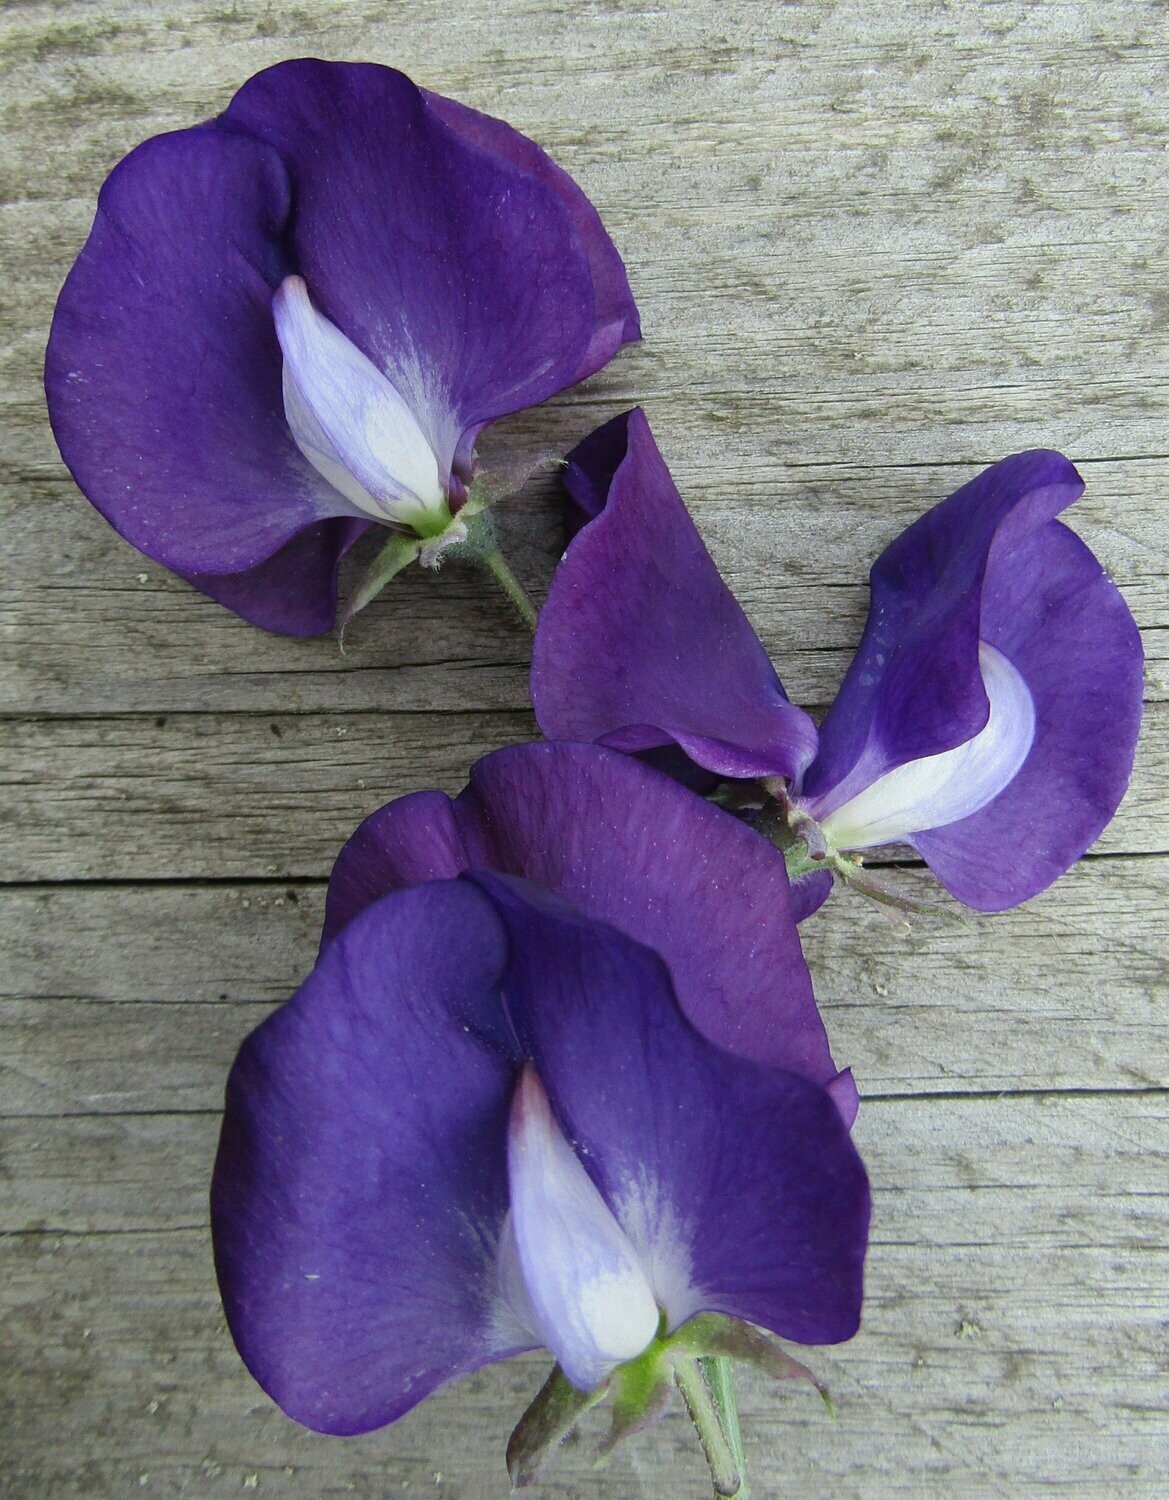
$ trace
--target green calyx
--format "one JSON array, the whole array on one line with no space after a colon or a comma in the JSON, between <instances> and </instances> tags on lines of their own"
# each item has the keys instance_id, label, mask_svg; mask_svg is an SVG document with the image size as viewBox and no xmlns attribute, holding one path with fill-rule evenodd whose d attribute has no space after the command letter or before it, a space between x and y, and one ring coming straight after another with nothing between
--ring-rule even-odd
<instances>
[{"instance_id":1,"label":"green calyx","mask_svg":"<svg viewBox=\"0 0 1169 1500\"><path fill-rule=\"evenodd\" d=\"M765 800L752 822L755 829L766 837L783 853L789 880L794 881L813 873L828 872L837 881L878 905L905 914L929 913L971 927L969 920L950 906L909 896L879 872L865 867L860 853L844 853L829 844L820 825L791 802L783 782L777 778L769 778L760 783Z\"/></svg>"},{"instance_id":2,"label":"green calyx","mask_svg":"<svg viewBox=\"0 0 1169 1500\"><path fill-rule=\"evenodd\" d=\"M618 1444L649 1426L663 1414L677 1388L696 1430L710 1473L715 1496L749 1500L741 1440L730 1377L731 1361L745 1362L778 1379L806 1379L816 1386L832 1411L830 1397L809 1370L784 1351L778 1342L746 1324L715 1314L703 1314L688 1321L672 1334L666 1333L664 1317L657 1336L640 1356L616 1368L605 1383L588 1392L576 1391L557 1365L514 1429L507 1450L508 1471L515 1489L535 1484L558 1447L588 1410L609 1399L611 1423L597 1462L603 1463Z\"/></svg>"},{"instance_id":3,"label":"green calyx","mask_svg":"<svg viewBox=\"0 0 1169 1500\"><path fill-rule=\"evenodd\" d=\"M343 650L345 633L353 618L371 603L386 586L413 561L435 571L448 560L468 562L484 569L496 580L526 625L535 628L536 610L499 549L495 526L489 511L493 503L516 489L510 474L494 477L481 473L472 483L466 500L455 516L445 507L440 511L422 511L410 520L410 530L392 530L352 586L340 622L340 638Z\"/></svg>"}]
</instances>

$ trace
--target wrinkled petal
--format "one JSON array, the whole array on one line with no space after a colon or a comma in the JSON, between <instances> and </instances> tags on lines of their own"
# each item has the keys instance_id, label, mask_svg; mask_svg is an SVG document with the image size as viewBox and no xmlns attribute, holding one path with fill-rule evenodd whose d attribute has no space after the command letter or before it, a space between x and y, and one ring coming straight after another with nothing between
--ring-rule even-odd
<instances>
[{"instance_id":1,"label":"wrinkled petal","mask_svg":"<svg viewBox=\"0 0 1169 1500\"><path fill-rule=\"evenodd\" d=\"M622 260L591 202L565 171L556 165L538 145L502 121L476 111L453 100L423 90L426 103L437 116L466 139L533 176L555 193L570 216L588 260L594 295L594 331L589 344L569 383L581 382L606 364L623 344L641 339L639 318Z\"/></svg>"},{"instance_id":2,"label":"wrinkled petal","mask_svg":"<svg viewBox=\"0 0 1169 1500\"><path fill-rule=\"evenodd\" d=\"M511 1241L538 1332L571 1383L588 1391L602 1382L616 1366L638 1356L657 1333L659 1314L652 1287L633 1247L556 1122L538 1075L530 1064L523 1068L513 1099L508 1147Z\"/></svg>"},{"instance_id":3,"label":"wrinkled petal","mask_svg":"<svg viewBox=\"0 0 1169 1500\"><path fill-rule=\"evenodd\" d=\"M245 1041L231 1074L211 1197L217 1271L228 1321L242 1356L259 1383L290 1416L319 1431L352 1435L391 1422L446 1380L533 1343L518 1329L499 1296L496 1254L507 1206L506 1149L508 1111L518 1061L497 997L507 951L504 933L489 901L467 884L443 883L396 894L369 908L328 950L299 992Z\"/></svg>"},{"instance_id":4,"label":"wrinkled petal","mask_svg":"<svg viewBox=\"0 0 1169 1500\"><path fill-rule=\"evenodd\" d=\"M1141 712L1142 656L1138 632L1126 604L1089 549L1054 517L1082 494L1083 483L1067 458L1038 450L1013 456L987 470L909 528L879 558L871 573L872 604L860 648L821 731L821 752L805 779L801 803L814 817L827 818L876 778L919 758L951 752L986 729L990 706L980 667L980 643L998 651L1025 685L1034 715L1034 736L1018 770L993 798L966 814L953 787L946 800L947 823L905 833L954 896L977 909L1002 910L1043 890L1081 855L1117 810L1131 771Z\"/></svg>"},{"instance_id":5,"label":"wrinkled petal","mask_svg":"<svg viewBox=\"0 0 1169 1500\"><path fill-rule=\"evenodd\" d=\"M689 516L655 444L644 414L637 408L626 415L626 449L611 476L603 509L572 541L555 574L537 625L531 679L533 702L542 730L552 738L597 741L629 752L674 742L698 765L728 777L797 776L815 753L816 731L806 713L789 703L760 641L717 570ZM592 455L607 465L614 455L615 429L610 423L604 439L569 457L577 475ZM590 506L603 485L602 475L579 487Z\"/></svg>"},{"instance_id":6,"label":"wrinkled petal","mask_svg":"<svg viewBox=\"0 0 1169 1500\"><path fill-rule=\"evenodd\" d=\"M410 880L415 869L444 874L456 864L525 877L658 951L670 968L683 1011L704 1034L732 1051L790 1069L825 1084L837 1076L795 928L792 896L783 861L769 843L738 820L628 757L586 744L528 744L499 751L478 762L452 812L463 850L454 846L451 815L438 801L390 804L365 821L337 859L330 885L323 942L328 943L367 901ZM446 869L427 867L430 818Z\"/></svg>"},{"instance_id":7,"label":"wrinkled petal","mask_svg":"<svg viewBox=\"0 0 1169 1500\"><path fill-rule=\"evenodd\" d=\"M1129 782L1142 715L1143 657L1139 634L1125 601L1090 550L1062 524L1049 524L1014 552L993 562L983 603L983 626L987 636L1024 676L1034 700L1037 730L1034 746L1018 774L998 797L971 817L914 836L912 842L953 896L979 910L1001 910L1031 898L1065 872L1097 838L1118 808Z\"/></svg>"},{"instance_id":8,"label":"wrinkled petal","mask_svg":"<svg viewBox=\"0 0 1169 1500\"><path fill-rule=\"evenodd\" d=\"M974 737L985 725L990 708L978 665L982 596L993 545L1003 527L999 555L1045 524L1080 496L1084 484L1070 462L1058 453L1038 450L1012 456L989 468L911 525L880 556L870 571L870 609L862 639L841 688L820 729L820 749L799 790L810 807L823 816L860 789L848 779L863 755L865 782L909 760L946 751Z\"/></svg>"},{"instance_id":9,"label":"wrinkled petal","mask_svg":"<svg viewBox=\"0 0 1169 1500\"><path fill-rule=\"evenodd\" d=\"M636 1250L672 1328L699 1311L720 1311L804 1343L830 1343L850 1338L858 1326L869 1209L866 1175L837 1108L825 1090L797 1075L735 1058L702 1038L680 1013L661 959L624 936L495 876L473 877L492 895L512 937L505 993L517 1035L545 1088L561 1130Z\"/></svg>"},{"instance_id":10,"label":"wrinkled petal","mask_svg":"<svg viewBox=\"0 0 1169 1500\"><path fill-rule=\"evenodd\" d=\"M352 509L304 460L287 429L281 387L281 356L271 313L271 296L288 269L282 237L290 206L287 176L278 156L267 146L205 127L149 140L120 163L102 188L95 224L58 300L46 357L46 388L54 435L77 484L117 530L144 553L183 574L229 574L254 569L310 527L309 566L330 576L345 533L317 523Z\"/></svg>"},{"instance_id":11,"label":"wrinkled petal","mask_svg":"<svg viewBox=\"0 0 1169 1500\"><path fill-rule=\"evenodd\" d=\"M320 309L384 373L409 403L440 462L444 483L459 459L470 458L462 439L489 421L543 400L574 380L595 334L596 310L589 260L561 196L537 176L488 150L445 122L407 77L383 66L303 59L271 67L243 85L223 117L223 125L274 145L289 171L297 210L291 233L291 255Z\"/></svg>"}]
</instances>

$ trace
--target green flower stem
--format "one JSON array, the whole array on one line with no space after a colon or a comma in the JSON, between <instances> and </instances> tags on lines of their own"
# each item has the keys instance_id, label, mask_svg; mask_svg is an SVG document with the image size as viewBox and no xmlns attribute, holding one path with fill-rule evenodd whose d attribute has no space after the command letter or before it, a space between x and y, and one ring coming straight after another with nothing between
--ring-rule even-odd
<instances>
[{"instance_id":1,"label":"green flower stem","mask_svg":"<svg viewBox=\"0 0 1169 1500\"><path fill-rule=\"evenodd\" d=\"M743 1496L743 1476L720 1420L718 1411L698 1363L687 1357L674 1363L674 1377L698 1435L710 1471L715 1496L719 1499Z\"/></svg>"},{"instance_id":2,"label":"green flower stem","mask_svg":"<svg viewBox=\"0 0 1169 1500\"><path fill-rule=\"evenodd\" d=\"M526 625L534 632L537 619L537 610L501 553L496 546L477 559L481 566L492 574Z\"/></svg>"},{"instance_id":3,"label":"green flower stem","mask_svg":"<svg viewBox=\"0 0 1169 1500\"><path fill-rule=\"evenodd\" d=\"M785 863L789 880L794 880L804 875L825 870L834 870L834 865L823 859L817 860L812 858L806 846L802 843L796 843L784 850Z\"/></svg>"},{"instance_id":4,"label":"green flower stem","mask_svg":"<svg viewBox=\"0 0 1169 1500\"><path fill-rule=\"evenodd\" d=\"M739 1471L740 1485L736 1500L750 1500L741 1427L734 1390L732 1360L722 1356L706 1356L699 1361L703 1374L710 1389L713 1402Z\"/></svg>"}]
</instances>

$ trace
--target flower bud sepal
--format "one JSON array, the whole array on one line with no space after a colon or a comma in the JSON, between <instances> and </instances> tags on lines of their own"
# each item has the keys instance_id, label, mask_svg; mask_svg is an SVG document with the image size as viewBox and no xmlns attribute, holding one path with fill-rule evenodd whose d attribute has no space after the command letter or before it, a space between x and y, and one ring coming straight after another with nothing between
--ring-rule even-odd
<instances>
[{"instance_id":1,"label":"flower bud sepal","mask_svg":"<svg viewBox=\"0 0 1169 1500\"><path fill-rule=\"evenodd\" d=\"M549 454L541 453L506 460L496 469L477 471L469 486L462 487L461 505L452 502L440 513L426 519L434 524L414 524L410 530L393 530L353 584L340 622L339 633L343 645L345 631L354 618L412 561L435 571L448 560L474 563L493 575L527 626L534 629L536 610L501 555L490 510L498 501L517 493L534 473L562 460Z\"/></svg>"}]
</instances>

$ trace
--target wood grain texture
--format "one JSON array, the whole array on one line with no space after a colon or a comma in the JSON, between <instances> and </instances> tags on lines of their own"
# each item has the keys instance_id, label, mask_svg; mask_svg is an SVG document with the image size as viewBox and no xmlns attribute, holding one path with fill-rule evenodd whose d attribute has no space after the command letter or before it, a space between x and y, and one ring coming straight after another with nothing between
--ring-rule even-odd
<instances>
[{"instance_id":1,"label":"wood grain texture","mask_svg":"<svg viewBox=\"0 0 1169 1500\"><path fill-rule=\"evenodd\" d=\"M63 479L13 486L6 507L0 498L0 569L12 582L0 604L0 637L11 644L0 662L0 714L104 714L133 711L338 712L378 705L384 710L518 709L527 707L527 641L487 579L454 565L437 577L416 569L403 575L348 631L344 656L333 638L290 640L260 633L126 546ZM971 465L872 468L838 465L822 469L758 464L736 476L733 496L691 485L689 497L713 555L770 651L791 696L812 709L826 708L842 678L864 622L867 565L905 525L976 472ZM1168 464L1158 461L1083 464L1088 493L1066 517L1117 578L1144 634L1148 698L1169 698L1169 605L1158 566L1169 552ZM507 505L502 517L509 550L529 590L542 599L560 543L554 485L534 480L530 493ZM556 420L561 447L583 435L594 419L577 413L575 427ZM514 441L539 442L537 422L529 417ZM51 529L41 520L47 503L54 509Z\"/></svg>"},{"instance_id":2,"label":"wood grain texture","mask_svg":"<svg viewBox=\"0 0 1169 1500\"><path fill-rule=\"evenodd\" d=\"M1146 640L1148 718L1132 792L1091 859L1026 909L965 928L918 921L909 937L839 897L804 932L838 1057L854 1065L868 1101L857 1129L877 1190L866 1326L855 1343L816 1355L842 1409L834 1427L805 1394L745 1383L743 1403L757 1496L1160 1496L1169 1462L1165 994L1169 795L1169 291L1165 185L1169 11L1154 0L724 4L561 0L396 0L392 8L351 0L11 0L0 16L0 426L0 721L5 859L0 874L0 1493L26 1500L228 1495L502 1496L501 1440L542 1372L538 1359L480 1373L372 1438L336 1443L297 1431L241 1370L216 1307L203 1200L224 1070L243 1032L293 988L312 961L328 865L358 819L388 797L425 784L457 790L473 757L530 734L524 636L479 577L403 577L358 624L343 658L332 641L286 641L250 629L123 545L76 492L57 458L42 406L40 364L55 293L88 229L100 180L139 139L207 117L258 67L302 53L385 61L537 137L595 198L629 265L647 337L584 387L488 433L483 448L568 446L622 406L641 401L702 532L798 700L820 710L830 699L863 623L868 562L905 523L987 463L1019 447L1060 446L1082 466L1088 493L1068 518L1123 587ZM544 1492L562 1497L703 1495L703 1476L686 1423L676 1414L597 1476L591 1438L568 1449ZM549 484L537 484L505 513L509 553L534 591L545 587L560 546Z\"/></svg>"},{"instance_id":3,"label":"wood grain texture","mask_svg":"<svg viewBox=\"0 0 1169 1500\"><path fill-rule=\"evenodd\" d=\"M239 715L202 714L0 720L0 746L12 803L6 818L11 844L5 868L9 879L325 876L341 844L364 817L391 798L429 785L457 793L471 761L499 745L531 739L537 731L529 713ZM1169 703L1149 705L1135 780L1117 817L1094 847L1098 853L1169 854Z\"/></svg>"}]
</instances>

